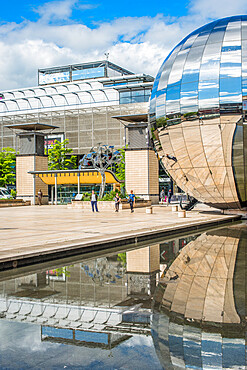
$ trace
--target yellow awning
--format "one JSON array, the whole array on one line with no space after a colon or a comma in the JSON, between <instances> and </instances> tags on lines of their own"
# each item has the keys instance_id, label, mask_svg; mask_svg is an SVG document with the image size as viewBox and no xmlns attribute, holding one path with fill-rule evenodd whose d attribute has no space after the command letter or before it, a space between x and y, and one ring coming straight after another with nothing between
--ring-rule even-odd
<instances>
[{"instance_id":1,"label":"yellow awning","mask_svg":"<svg viewBox=\"0 0 247 370\"><path fill-rule=\"evenodd\" d=\"M52 173L53 172L49 173L42 173L36 174L45 184L50 185L55 185L55 173L57 176L57 184L60 185L77 185L78 183L78 174L74 172ZM90 171L84 171L86 172L80 172L80 184L82 185L86 185L101 184L101 174L97 171L88 172ZM106 184L120 184L120 182L113 176L111 172L105 172L106 180Z\"/></svg>"}]
</instances>

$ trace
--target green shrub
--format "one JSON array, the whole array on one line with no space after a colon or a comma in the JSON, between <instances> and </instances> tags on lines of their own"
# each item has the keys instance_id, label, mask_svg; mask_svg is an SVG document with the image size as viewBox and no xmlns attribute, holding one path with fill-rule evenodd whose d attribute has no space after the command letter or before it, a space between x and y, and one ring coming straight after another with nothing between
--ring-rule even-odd
<instances>
[{"instance_id":1,"label":"green shrub","mask_svg":"<svg viewBox=\"0 0 247 370\"><path fill-rule=\"evenodd\" d=\"M14 200L16 197L17 192L13 189L11 189L11 196Z\"/></svg>"}]
</instances>

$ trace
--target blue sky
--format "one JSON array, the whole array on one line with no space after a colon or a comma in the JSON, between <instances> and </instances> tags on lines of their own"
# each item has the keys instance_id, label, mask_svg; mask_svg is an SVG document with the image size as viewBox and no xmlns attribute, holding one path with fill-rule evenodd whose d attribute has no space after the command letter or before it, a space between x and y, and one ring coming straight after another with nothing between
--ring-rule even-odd
<instances>
[{"instance_id":1,"label":"blue sky","mask_svg":"<svg viewBox=\"0 0 247 370\"><path fill-rule=\"evenodd\" d=\"M1 2L0 23L0 90L12 89L37 85L37 69L41 68L106 59L104 53L109 52L109 60L137 73L146 73L155 76L162 62L174 46L184 37L195 29L212 20L227 16L247 13L247 0L189 0L185 1L177 0L162 1L132 0L119 1L85 0L55 0L51 1L19 0L6 0Z\"/></svg>"},{"instance_id":2,"label":"blue sky","mask_svg":"<svg viewBox=\"0 0 247 370\"><path fill-rule=\"evenodd\" d=\"M71 19L76 22L80 22L82 21L89 26L94 26L96 23L108 21L122 17L136 17L149 16L153 17L159 14L167 15L173 17L182 16L187 14L189 1L183 1L179 0L175 1L156 1L158 0L152 1L150 7L150 1L144 0L132 1L134 0L116 1L110 0L106 1L98 0L100 1L95 0L91 1L80 1L73 7ZM39 14L34 10L48 2L46 1L29 1L6 0L1 3L1 7L0 22L20 22L26 19L34 21L38 21Z\"/></svg>"}]
</instances>

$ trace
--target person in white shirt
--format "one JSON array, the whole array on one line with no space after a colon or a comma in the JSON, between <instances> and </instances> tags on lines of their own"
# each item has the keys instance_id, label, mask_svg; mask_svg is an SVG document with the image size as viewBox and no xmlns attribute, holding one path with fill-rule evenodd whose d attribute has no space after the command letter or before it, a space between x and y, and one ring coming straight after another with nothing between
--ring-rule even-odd
<instances>
[{"instance_id":1,"label":"person in white shirt","mask_svg":"<svg viewBox=\"0 0 247 370\"><path fill-rule=\"evenodd\" d=\"M94 190L92 190L91 199L91 204L93 213L94 211L94 207L96 211L96 212L100 212L98 211L97 202L97 194L95 194Z\"/></svg>"}]
</instances>

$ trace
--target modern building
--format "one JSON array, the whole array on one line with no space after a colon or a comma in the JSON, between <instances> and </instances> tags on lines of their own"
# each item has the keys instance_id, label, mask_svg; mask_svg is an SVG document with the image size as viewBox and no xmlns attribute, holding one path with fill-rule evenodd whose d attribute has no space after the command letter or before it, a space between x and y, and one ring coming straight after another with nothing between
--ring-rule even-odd
<instances>
[{"instance_id":1,"label":"modern building","mask_svg":"<svg viewBox=\"0 0 247 370\"><path fill-rule=\"evenodd\" d=\"M38 86L35 87L1 92L0 104L0 127L1 133L0 148L11 147L20 152L22 135L16 135L18 128L26 131L28 125L46 125L45 146L49 149L56 140L61 141L69 139L69 147L73 149L73 154L78 156L78 160L92 148L101 144L121 148L128 145L128 131L118 118L140 114L145 116L147 122L149 99L154 78L145 74L135 74L106 60L100 61L38 70ZM28 174L24 179L18 175L17 184L17 190L18 196L24 199L34 199L37 194L37 186L25 186L32 183L31 175L27 173L34 170L39 171L47 170L47 166L37 167L34 163L28 168L30 161L27 157L27 166L22 164L17 172ZM77 191L77 187L67 183L60 184L59 201L66 202L73 198ZM136 187L136 194L148 196L149 185L142 187ZM89 187L83 186L81 191L91 191L91 183L88 183ZM47 187L43 189L47 202L48 200ZM158 191L152 191L157 197Z\"/></svg>"},{"instance_id":2,"label":"modern building","mask_svg":"<svg viewBox=\"0 0 247 370\"><path fill-rule=\"evenodd\" d=\"M172 51L162 65L156 77L152 92L150 106L150 116L152 137L157 151L165 167L180 188L190 195L207 204L222 209L246 209L247 205L247 125L246 121L247 95L247 16L234 16L212 22L196 30L182 40Z\"/></svg>"},{"instance_id":3,"label":"modern building","mask_svg":"<svg viewBox=\"0 0 247 370\"><path fill-rule=\"evenodd\" d=\"M17 148L18 144L15 133L9 128L4 126L14 124L33 123L33 122L49 124L59 127L47 134L47 146L51 145L55 140L69 139L69 145L73 150L73 154L82 155L100 142L106 145L113 145L118 148L123 147L126 142L124 126L111 116L135 114L148 112L148 103L154 78L145 74L135 74L106 60L96 62L44 69L38 69L38 86L15 90L1 91L0 108L0 127L1 133L0 148L7 147Z\"/></svg>"}]
</instances>

